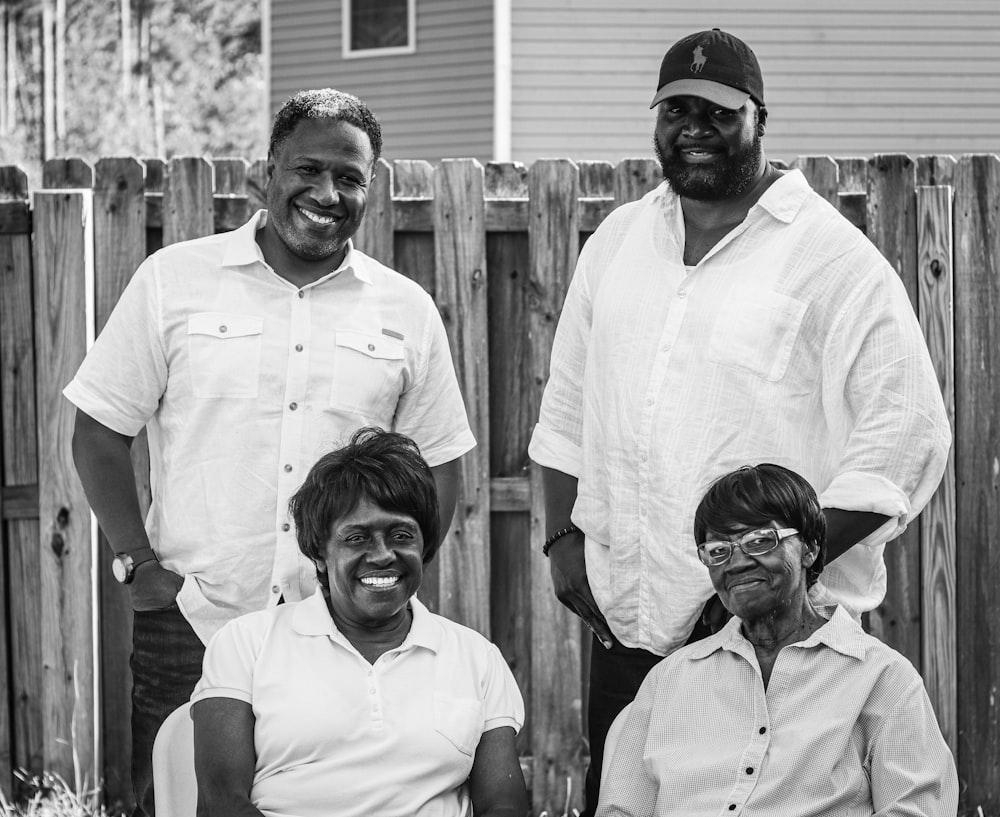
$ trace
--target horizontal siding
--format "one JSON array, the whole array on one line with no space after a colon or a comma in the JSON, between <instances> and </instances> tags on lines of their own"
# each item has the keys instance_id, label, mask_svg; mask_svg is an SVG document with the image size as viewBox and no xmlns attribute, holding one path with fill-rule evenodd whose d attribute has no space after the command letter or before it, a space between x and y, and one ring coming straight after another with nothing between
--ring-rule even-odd
<instances>
[{"instance_id":1,"label":"horizontal siding","mask_svg":"<svg viewBox=\"0 0 1000 817\"><path fill-rule=\"evenodd\" d=\"M754 49L762 65L770 115L765 145L769 156L788 160L802 154L870 155L876 152L940 153L1000 152L1000 3L995 0L952 0L948 3L908 0L840 0L835 4L803 3L798 0L762 0L751 7L742 0L708 0L687 8L654 0L609 4L604 0L513 0L513 158L528 162L545 155L616 161L625 156L649 156L653 115L648 109L662 55L672 42L688 33L717 26L744 38Z\"/></svg>"},{"instance_id":2,"label":"horizontal siding","mask_svg":"<svg viewBox=\"0 0 1000 817\"><path fill-rule=\"evenodd\" d=\"M484 160L492 159L494 78L493 57L492 0L416 0L416 53L412 54L343 60L341 42L341 3L336 0L276 0L272 4L271 39L271 113L292 93L303 88L332 86L357 95L369 105L382 124L386 158L436 159L469 155Z\"/></svg>"}]
</instances>

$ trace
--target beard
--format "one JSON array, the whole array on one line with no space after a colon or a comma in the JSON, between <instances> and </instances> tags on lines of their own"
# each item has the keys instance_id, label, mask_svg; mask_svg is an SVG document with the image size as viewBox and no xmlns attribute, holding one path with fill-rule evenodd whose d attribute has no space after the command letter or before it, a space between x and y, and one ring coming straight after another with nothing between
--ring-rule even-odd
<instances>
[{"instance_id":1,"label":"beard","mask_svg":"<svg viewBox=\"0 0 1000 817\"><path fill-rule=\"evenodd\" d=\"M738 197L751 187L759 171L762 155L761 138L755 127L752 141L734 155L723 157L708 165L692 165L685 162L677 150L671 149L668 154L660 144L655 134L653 138L654 152L665 178L674 192L682 197L700 201L718 201Z\"/></svg>"}]
</instances>

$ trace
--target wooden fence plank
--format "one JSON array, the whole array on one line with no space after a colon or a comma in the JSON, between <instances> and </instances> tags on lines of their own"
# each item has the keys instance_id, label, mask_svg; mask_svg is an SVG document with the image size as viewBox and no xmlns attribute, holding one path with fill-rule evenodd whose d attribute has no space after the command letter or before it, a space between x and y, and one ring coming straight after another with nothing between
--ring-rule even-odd
<instances>
[{"instance_id":1,"label":"wooden fence plank","mask_svg":"<svg viewBox=\"0 0 1000 817\"><path fill-rule=\"evenodd\" d=\"M955 346L956 442L955 446L957 539L963 554L956 567L958 638L958 761L960 782L966 787L963 800L970 814L980 805L986 815L1000 814L1000 695L997 687L1000 670L1000 556L996 541L1000 520L1000 292L1000 158L983 155L960 158L954 177L955 267Z\"/></svg>"},{"instance_id":2,"label":"wooden fence plank","mask_svg":"<svg viewBox=\"0 0 1000 817\"><path fill-rule=\"evenodd\" d=\"M98 775L95 644L94 637L94 539L89 508L72 462L71 441L75 411L60 393L82 361L88 342L87 278L92 274L92 191L34 193L34 259L36 311L35 341L38 427L41 576L41 621L43 728L43 758L46 769L60 774L67 780L74 781L74 758L92 782Z\"/></svg>"},{"instance_id":3,"label":"wooden fence plank","mask_svg":"<svg viewBox=\"0 0 1000 817\"><path fill-rule=\"evenodd\" d=\"M394 245L393 190L393 167L384 159L380 158L376 164L373 181L369 190L364 219L353 240L356 246L363 252L382 263L394 268L395 259Z\"/></svg>"},{"instance_id":4,"label":"wooden fence plank","mask_svg":"<svg viewBox=\"0 0 1000 817\"><path fill-rule=\"evenodd\" d=\"M535 723L533 733L533 804L535 813L563 814L569 786L572 792L569 807L580 807L583 776L583 757L580 622L553 596L548 561L540 552L546 529L540 469L532 465L531 557L532 561L532 688L531 705ZM541 394L548 376L549 357L556 324L577 257L578 242L567 239L579 235L578 190L578 168L569 160L541 160L534 163L528 173L530 209L529 240L531 287L529 298L530 370L535 381L529 395L529 414L537 417Z\"/></svg>"},{"instance_id":5,"label":"wooden fence plank","mask_svg":"<svg viewBox=\"0 0 1000 817\"><path fill-rule=\"evenodd\" d=\"M162 218L164 246L214 233L213 168L207 160L197 157L174 157L169 163L163 198L163 213Z\"/></svg>"},{"instance_id":6,"label":"wooden fence plank","mask_svg":"<svg viewBox=\"0 0 1000 817\"><path fill-rule=\"evenodd\" d=\"M416 281L434 297L436 286L434 264L435 250L432 232L433 226L433 168L428 162L401 162L393 169L394 185L405 191L410 200L419 199L419 207L426 215L428 231L417 231L400 223L399 214L408 199L396 199L393 203L394 238L393 242L394 268Z\"/></svg>"},{"instance_id":7,"label":"wooden fence plank","mask_svg":"<svg viewBox=\"0 0 1000 817\"><path fill-rule=\"evenodd\" d=\"M953 447L941 484L922 513L920 530L922 574L922 674L944 736L953 752L957 752L956 733L956 664L955 571L956 553L955 530L955 473ZM953 249L951 187L916 187L919 306L920 320L939 382L953 432L955 424L953 289L952 265Z\"/></svg>"},{"instance_id":8,"label":"wooden fence plank","mask_svg":"<svg viewBox=\"0 0 1000 817\"><path fill-rule=\"evenodd\" d=\"M868 159L864 157L837 157L835 161L838 168L838 191L842 193L867 193L868 180Z\"/></svg>"},{"instance_id":9,"label":"wooden fence plank","mask_svg":"<svg viewBox=\"0 0 1000 817\"><path fill-rule=\"evenodd\" d=\"M393 195L398 198L425 196L430 194L433 190L433 179L434 169L432 164L424 160L396 160L392 162L393 172Z\"/></svg>"},{"instance_id":10,"label":"wooden fence plank","mask_svg":"<svg viewBox=\"0 0 1000 817\"><path fill-rule=\"evenodd\" d=\"M248 173L250 165L246 159L235 157L219 157L212 159L214 182L213 208L215 229L217 232L235 229L247 222L252 211L248 195Z\"/></svg>"},{"instance_id":11,"label":"wooden fence plank","mask_svg":"<svg viewBox=\"0 0 1000 817\"><path fill-rule=\"evenodd\" d=\"M530 489L527 476L527 447L537 414L532 415L528 395L534 387L530 370L527 301L529 274L528 238L526 228L520 232L487 232L488 301L490 420L489 435L492 485L504 478L520 485L520 511L500 513L495 493L491 499L491 634L508 662L527 705L525 724L518 736L519 753L530 756L534 723L531 705L531 612ZM527 169L521 163L490 163L485 168L486 195L496 201L517 197L527 202Z\"/></svg>"},{"instance_id":12,"label":"wooden fence plank","mask_svg":"<svg viewBox=\"0 0 1000 817\"><path fill-rule=\"evenodd\" d=\"M904 155L881 155L873 157L869 166L868 235L900 276L916 311L918 303L916 261L915 169L912 159ZM902 535L885 546L885 559L888 575L888 585L885 599L880 607L872 612L869 619L872 633L901 652L917 667L921 662L920 638L921 584L919 519Z\"/></svg>"},{"instance_id":13,"label":"wooden fence plank","mask_svg":"<svg viewBox=\"0 0 1000 817\"><path fill-rule=\"evenodd\" d=\"M916 181L919 186L952 186L957 163L954 157L947 155L920 155L916 159L917 170Z\"/></svg>"},{"instance_id":14,"label":"wooden fence plank","mask_svg":"<svg viewBox=\"0 0 1000 817\"><path fill-rule=\"evenodd\" d=\"M490 636L489 447L489 394L487 318L487 272L483 167L475 160L443 160L434 176L436 301L448 332L449 343L477 447L461 459L461 485L454 521L439 555L439 613Z\"/></svg>"},{"instance_id":15,"label":"wooden fence plank","mask_svg":"<svg viewBox=\"0 0 1000 817\"><path fill-rule=\"evenodd\" d=\"M837 163L830 156L802 156L792 161L792 167L801 170L809 184L815 192L835 206L838 206L839 172Z\"/></svg>"},{"instance_id":16,"label":"wooden fence plank","mask_svg":"<svg viewBox=\"0 0 1000 817\"><path fill-rule=\"evenodd\" d=\"M258 210L267 208L266 198L267 182L268 176L266 159L258 159L250 164L247 175L247 182L250 210L252 214Z\"/></svg>"},{"instance_id":17,"label":"wooden fence plank","mask_svg":"<svg viewBox=\"0 0 1000 817\"><path fill-rule=\"evenodd\" d=\"M0 736L12 750L12 767L23 767L34 773L42 771L42 666L40 625L42 598L38 542L39 538L37 499L38 463L37 452L33 291L31 272L31 243L29 234L0 234L0 423L2 427L3 480L6 495L12 488L23 487L34 489L33 518L8 519L2 528L9 596L10 698L0 702L11 714L11 731ZM28 212L28 187L26 175L16 167L0 167L0 199ZM10 792L10 775L0 781Z\"/></svg>"},{"instance_id":18,"label":"wooden fence plank","mask_svg":"<svg viewBox=\"0 0 1000 817\"><path fill-rule=\"evenodd\" d=\"M580 161L578 165L580 176L580 197L612 197L614 193L614 164L604 161Z\"/></svg>"},{"instance_id":19,"label":"wooden fence plank","mask_svg":"<svg viewBox=\"0 0 1000 817\"><path fill-rule=\"evenodd\" d=\"M81 158L72 157L70 158L59 158L47 160L43 165L42 186L47 189L58 188L91 188L93 184L93 168Z\"/></svg>"},{"instance_id":20,"label":"wooden fence plank","mask_svg":"<svg viewBox=\"0 0 1000 817\"><path fill-rule=\"evenodd\" d=\"M615 204L619 205L639 199L663 181L662 171L658 163L653 159L633 159L623 159L615 168L613 195Z\"/></svg>"},{"instance_id":21,"label":"wooden fence plank","mask_svg":"<svg viewBox=\"0 0 1000 817\"><path fill-rule=\"evenodd\" d=\"M147 208L146 223L146 254L151 254L163 247L162 216L163 192L166 183L167 165L163 159L156 157L147 157L141 159L144 169L145 196Z\"/></svg>"},{"instance_id":22,"label":"wooden fence plank","mask_svg":"<svg viewBox=\"0 0 1000 817\"><path fill-rule=\"evenodd\" d=\"M131 708L131 675L129 666L132 632L132 612L128 594L111 573L111 549L101 532L98 547L98 590L100 602L99 629L101 648L101 711L104 791L106 803L121 802L129 810L134 803L130 778L131 734L129 715ZM95 334L99 334L135 270L145 257L146 210L144 196L144 169L141 163L132 158L107 158L99 161L95 169L94 208L95 278ZM144 429L134 440L131 452L142 513L148 509L150 501L148 444Z\"/></svg>"}]
</instances>

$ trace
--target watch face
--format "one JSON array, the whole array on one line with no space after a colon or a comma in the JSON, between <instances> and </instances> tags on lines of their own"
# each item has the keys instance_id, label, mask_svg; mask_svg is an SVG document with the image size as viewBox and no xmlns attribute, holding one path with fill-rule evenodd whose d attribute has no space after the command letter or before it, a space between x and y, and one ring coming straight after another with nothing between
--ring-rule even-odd
<instances>
[{"instance_id":1,"label":"watch face","mask_svg":"<svg viewBox=\"0 0 1000 817\"><path fill-rule=\"evenodd\" d=\"M128 580L129 571L128 556L116 556L112 562L112 572L115 579L120 583L124 583Z\"/></svg>"}]
</instances>

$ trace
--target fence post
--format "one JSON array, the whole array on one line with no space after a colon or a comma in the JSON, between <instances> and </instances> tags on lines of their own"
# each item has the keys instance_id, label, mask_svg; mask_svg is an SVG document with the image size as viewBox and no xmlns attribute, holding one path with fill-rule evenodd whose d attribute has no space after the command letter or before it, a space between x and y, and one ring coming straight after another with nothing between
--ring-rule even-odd
<instances>
[{"instance_id":1,"label":"fence post","mask_svg":"<svg viewBox=\"0 0 1000 817\"><path fill-rule=\"evenodd\" d=\"M134 801L130 781L131 732L128 714L131 710L131 677L129 662L131 652L132 612L128 594L111 574L111 550L102 532L99 536L97 560L100 598L99 627L101 650L101 714L105 803L123 802L129 809ZM95 171L94 231L95 255L95 334L100 333L125 287L146 253L146 216L144 166L135 158L106 158L98 161ZM133 441L131 453L141 511L145 515L150 503L148 444L144 428Z\"/></svg>"},{"instance_id":2,"label":"fence post","mask_svg":"<svg viewBox=\"0 0 1000 817\"><path fill-rule=\"evenodd\" d=\"M439 612L488 636L490 632L489 425L489 367L487 325L487 271L483 167L475 159L444 160L434 175L434 231L437 304L443 318L472 429L479 445L461 459L461 483L454 521L439 555Z\"/></svg>"},{"instance_id":3,"label":"fence post","mask_svg":"<svg viewBox=\"0 0 1000 817\"><path fill-rule=\"evenodd\" d=\"M955 529L955 467L953 447L941 484L922 513L920 530L922 574L922 674L942 731L953 753L957 751L956 734L956 708ZM917 187L918 271L920 321L939 382L952 430L955 426L953 288L952 264L953 250L952 215L952 187Z\"/></svg>"},{"instance_id":4,"label":"fence post","mask_svg":"<svg viewBox=\"0 0 1000 817\"><path fill-rule=\"evenodd\" d=\"M214 234L214 178L212 165L201 157L175 157L169 161L168 170L163 197L163 246L191 239Z\"/></svg>"},{"instance_id":5,"label":"fence post","mask_svg":"<svg viewBox=\"0 0 1000 817\"><path fill-rule=\"evenodd\" d=\"M369 191L364 220L354 238L354 243L361 251L389 267L394 268L395 264L394 243L393 180L393 167L381 157L376 163L373 180Z\"/></svg>"},{"instance_id":6,"label":"fence post","mask_svg":"<svg viewBox=\"0 0 1000 817\"><path fill-rule=\"evenodd\" d=\"M46 768L73 782L77 768L93 783L97 778L96 666L94 553L96 538L87 501L72 463L71 441L75 411L60 393L82 361L91 336L87 290L93 273L92 190L36 191L34 199L34 256L36 311L36 374L38 419L40 556L41 560L41 624L43 727L43 760Z\"/></svg>"},{"instance_id":7,"label":"fence post","mask_svg":"<svg viewBox=\"0 0 1000 817\"><path fill-rule=\"evenodd\" d=\"M546 527L540 467L531 465L532 650L533 788L534 812L559 815L581 803L583 762L580 621L554 597L547 559L540 553ZM549 371L549 358L556 324L576 262L579 243L578 166L567 160L539 160L529 169L529 249L532 292L529 298L530 370L535 381L529 395L530 413L536 417ZM567 786L572 789L572 797L567 797Z\"/></svg>"},{"instance_id":8,"label":"fence post","mask_svg":"<svg viewBox=\"0 0 1000 817\"><path fill-rule=\"evenodd\" d=\"M957 565L957 620L963 623L958 633L958 761L960 782L966 786L964 801L970 813L979 805L988 816L1000 812L1000 701L997 689L1000 667L1000 549L996 544L1000 525L1000 291L1000 159L993 155L962 156L955 171L955 284L956 504L957 538L964 552Z\"/></svg>"},{"instance_id":9,"label":"fence post","mask_svg":"<svg viewBox=\"0 0 1000 817\"><path fill-rule=\"evenodd\" d=\"M662 182L662 170L654 159L639 159L633 158L622 160L615 168L613 190L615 204L619 205L639 199Z\"/></svg>"},{"instance_id":10,"label":"fence post","mask_svg":"<svg viewBox=\"0 0 1000 817\"><path fill-rule=\"evenodd\" d=\"M837 164L830 156L801 156L792 161L792 167L801 170L809 184L815 192L836 207L838 206L839 169Z\"/></svg>"},{"instance_id":11,"label":"fence post","mask_svg":"<svg viewBox=\"0 0 1000 817\"><path fill-rule=\"evenodd\" d=\"M916 263L917 247L915 205L915 167L909 156L901 155L877 155L869 162L869 190L867 220L867 234L900 276L916 312L918 305ZM921 664L920 641L921 585L919 519L902 536L888 543L884 554L888 575L886 596L881 606L870 614L871 633L901 652L917 667Z\"/></svg>"},{"instance_id":12,"label":"fence post","mask_svg":"<svg viewBox=\"0 0 1000 817\"><path fill-rule=\"evenodd\" d=\"M41 663L40 626L42 604L38 545L38 476L36 420L34 331L30 229L31 222L26 175L17 167L0 167L0 207L4 208L0 236L0 416L3 462L3 551L9 594L8 622L9 644L10 698L0 701L12 720L0 723L0 739L8 749L13 743L13 753L0 769L0 783L9 792L12 768L23 767L34 772L41 771L42 756Z\"/></svg>"}]
</instances>

